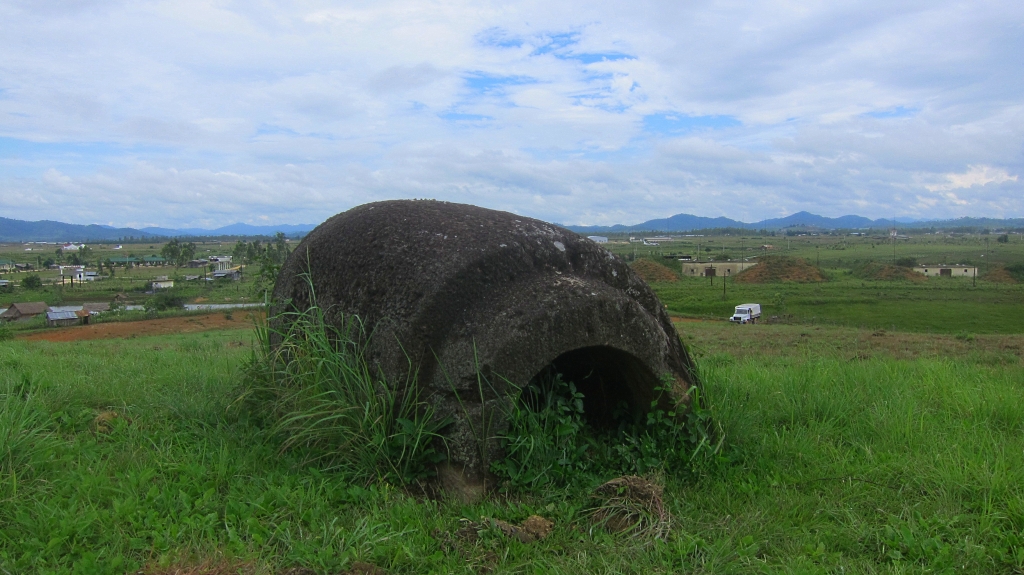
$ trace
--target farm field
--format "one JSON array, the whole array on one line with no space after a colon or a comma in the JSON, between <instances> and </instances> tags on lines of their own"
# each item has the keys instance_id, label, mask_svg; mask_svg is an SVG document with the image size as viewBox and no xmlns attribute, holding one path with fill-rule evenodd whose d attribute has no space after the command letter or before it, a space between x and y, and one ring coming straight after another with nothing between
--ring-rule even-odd
<instances>
[{"instance_id":1,"label":"farm field","mask_svg":"<svg viewBox=\"0 0 1024 575\"><path fill-rule=\"evenodd\" d=\"M827 325L933 333L1024 333L1024 287L1005 268L1024 265L1024 245L1019 234L1008 234L1006 243L997 241L998 236L981 234L948 236L920 234L896 241L895 252L889 239L854 236L730 236L682 237L658 246L645 246L612 238L607 249L629 260L650 259L675 273L679 281L657 281L650 283L671 313L686 317L726 319L738 303L761 302L765 320L802 324ZM785 282L743 283L731 278L682 277L679 256L688 255L696 260L698 252L703 262L756 261L767 254L801 258L812 266L819 267L827 281L812 283ZM891 265L895 259L923 264L963 264L978 267L978 277L890 279L877 279L861 272L868 265ZM771 244L772 250L760 248Z\"/></svg>"},{"instance_id":2,"label":"farm field","mask_svg":"<svg viewBox=\"0 0 1024 575\"><path fill-rule=\"evenodd\" d=\"M425 498L416 492L315 467L293 451L279 452L280 441L236 403L242 369L253 345L252 327L241 325L195 333L67 342L31 341L18 336L0 344L0 573L180 573L199 564L219 573L683 573L1008 573L1024 571L1024 336L1015 334L932 334L823 325L762 324L743 326L692 320L676 324L699 364L714 420L721 428L722 446L716 455L695 460L685 472L652 476L665 487L664 501L673 518L668 537L653 540L591 529L586 513L589 490L611 477L588 477L570 488L507 493L477 505ZM535 513L555 522L550 537L530 544L509 539L483 517L519 522Z\"/></svg>"}]
</instances>

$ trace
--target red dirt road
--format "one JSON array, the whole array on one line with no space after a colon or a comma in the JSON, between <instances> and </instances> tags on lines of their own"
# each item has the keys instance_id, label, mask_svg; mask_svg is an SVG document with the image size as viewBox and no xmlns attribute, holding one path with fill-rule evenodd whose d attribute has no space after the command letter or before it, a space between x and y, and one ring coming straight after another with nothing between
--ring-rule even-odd
<instances>
[{"instance_id":1,"label":"red dirt road","mask_svg":"<svg viewBox=\"0 0 1024 575\"><path fill-rule=\"evenodd\" d=\"M166 318L128 322L117 322L59 328L53 328L19 337L19 339L30 341L66 342L97 339L124 338L199 332L213 330L250 328L253 324L247 312L235 310L233 320L226 319L224 312L193 316Z\"/></svg>"}]
</instances>

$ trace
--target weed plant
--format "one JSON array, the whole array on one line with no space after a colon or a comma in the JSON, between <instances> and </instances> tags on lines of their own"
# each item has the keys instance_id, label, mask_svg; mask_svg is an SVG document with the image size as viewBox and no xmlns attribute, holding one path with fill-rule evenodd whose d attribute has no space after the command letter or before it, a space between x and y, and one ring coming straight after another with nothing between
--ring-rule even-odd
<instances>
[{"instance_id":1,"label":"weed plant","mask_svg":"<svg viewBox=\"0 0 1024 575\"><path fill-rule=\"evenodd\" d=\"M404 381L386 381L372 369L365 353L368 337L356 316L342 317L333 324L328 321L325 310L314 305L305 311L286 311L268 320L257 320L256 339L252 354L244 370L246 383L242 401L279 438L282 451L295 450L321 469L340 471L355 481L368 484L381 480L399 483L414 482L428 477L445 454L435 448L438 429L447 423L434 417L431 407L419 399L415 373L411 370Z\"/></svg>"},{"instance_id":2,"label":"weed plant","mask_svg":"<svg viewBox=\"0 0 1024 575\"><path fill-rule=\"evenodd\" d=\"M508 432L500 439L506 457L491 464L491 470L504 480L507 489L535 491L550 487L558 488L592 486L610 476L623 475L678 474L699 471L701 466L717 457L721 448L721 439L715 444L711 434L711 414L697 387L690 388L691 396L687 411L664 410L659 397L671 387L671 381L667 379L655 390L657 395L642 420L635 420L628 405L620 405L614 414L611 428L593 426L587 422L584 410L584 397L573 381L565 381L560 373L545 372L537 377L521 391L510 412Z\"/></svg>"}]
</instances>

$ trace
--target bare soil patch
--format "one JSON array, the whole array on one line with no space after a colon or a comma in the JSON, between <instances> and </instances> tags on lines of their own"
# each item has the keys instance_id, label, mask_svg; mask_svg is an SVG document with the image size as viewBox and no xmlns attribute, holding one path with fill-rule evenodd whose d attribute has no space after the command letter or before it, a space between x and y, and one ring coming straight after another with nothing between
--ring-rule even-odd
<instances>
[{"instance_id":1,"label":"bare soil patch","mask_svg":"<svg viewBox=\"0 0 1024 575\"><path fill-rule=\"evenodd\" d=\"M66 342L99 339L126 338L199 332L212 330L239 329L251 327L252 322L250 318L251 312L240 312L236 311L229 320L225 313L215 313L199 315L126 322L115 322L58 328L53 328L25 335L18 338L30 341Z\"/></svg>"},{"instance_id":2,"label":"bare soil patch","mask_svg":"<svg viewBox=\"0 0 1024 575\"><path fill-rule=\"evenodd\" d=\"M735 281L742 283L794 282L803 283L826 281L826 278L819 268L810 264L805 259L783 256L767 256L760 259L756 266L744 270L735 276Z\"/></svg>"},{"instance_id":3,"label":"bare soil patch","mask_svg":"<svg viewBox=\"0 0 1024 575\"><path fill-rule=\"evenodd\" d=\"M646 282L675 282L680 279L671 269L659 263L649 259L639 259L631 265L632 269Z\"/></svg>"},{"instance_id":4,"label":"bare soil patch","mask_svg":"<svg viewBox=\"0 0 1024 575\"><path fill-rule=\"evenodd\" d=\"M854 269L853 272L854 276L862 279L881 280L891 281L892 280L907 280L919 283L927 280L926 276L915 271L912 268L872 262Z\"/></svg>"}]
</instances>

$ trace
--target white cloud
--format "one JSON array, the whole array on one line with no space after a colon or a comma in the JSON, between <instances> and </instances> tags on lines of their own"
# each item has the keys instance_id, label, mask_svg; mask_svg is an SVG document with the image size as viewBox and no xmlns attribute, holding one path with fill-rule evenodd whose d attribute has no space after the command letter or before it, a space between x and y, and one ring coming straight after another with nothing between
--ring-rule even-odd
<instances>
[{"instance_id":1,"label":"white cloud","mask_svg":"<svg viewBox=\"0 0 1024 575\"><path fill-rule=\"evenodd\" d=\"M268 218L285 223L314 222L365 201L398 197L428 197L476 203L567 223L626 223L683 212L754 220L804 210L830 215L943 217L1024 215L1024 183L1016 178L1024 167L1024 98L1015 79L1024 76L1024 38L1014 32L1024 23L1024 5L1009 0L967 5L954 2L730 3L458 2L428 5L410 0L337 5L328 2L235 4L192 0L145 4L81 1L61 11L55 3L21 2L0 5L0 184L6 217L65 218L50 211L55 204L84 221L146 221L168 226ZM653 113L675 118L661 126L644 119Z\"/></svg>"},{"instance_id":2,"label":"white cloud","mask_svg":"<svg viewBox=\"0 0 1024 575\"><path fill-rule=\"evenodd\" d=\"M946 183L926 185L926 189L933 191L943 191L966 188L970 188L974 186L984 186L991 183L999 184L1007 182L1017 182L1018 178L1016 175L1010 175L1006 170L983 165L977 166L971 165L965 173L949 173L944 175Z\"/></svg>"}]
</instances>

